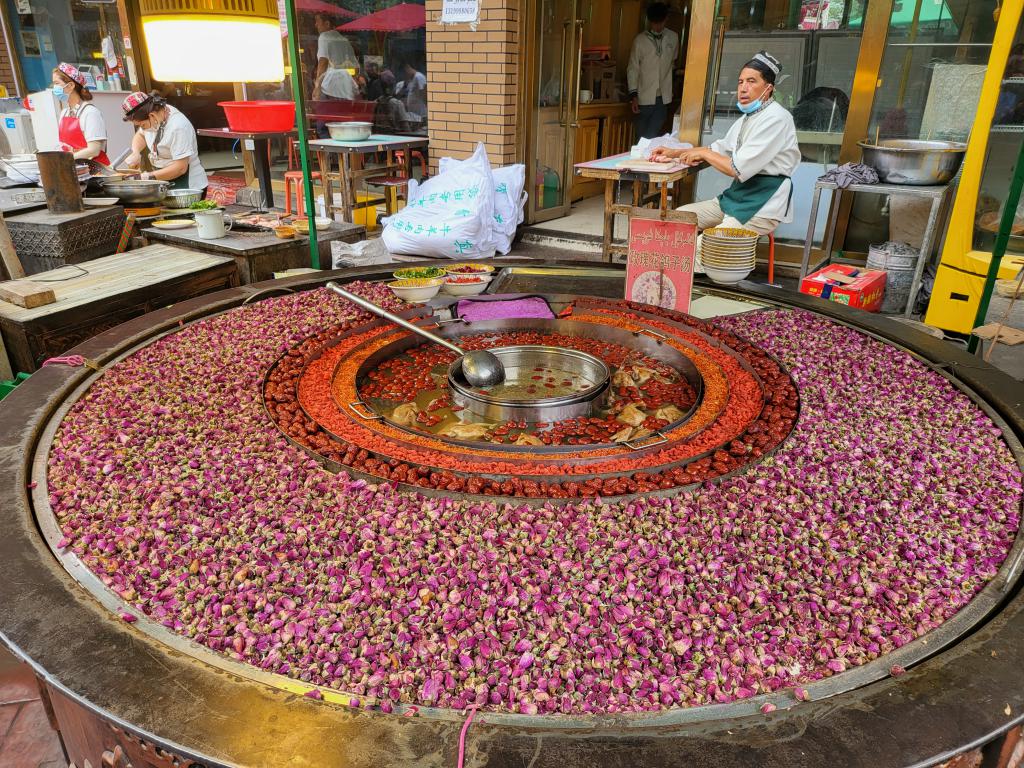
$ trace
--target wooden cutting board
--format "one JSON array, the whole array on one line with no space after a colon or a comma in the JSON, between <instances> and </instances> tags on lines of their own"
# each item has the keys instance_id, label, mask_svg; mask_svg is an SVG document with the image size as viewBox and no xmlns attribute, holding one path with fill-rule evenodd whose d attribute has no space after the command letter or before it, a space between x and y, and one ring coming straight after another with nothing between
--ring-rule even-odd
<instances>
[{"instance_id":1,"label":"wooden cutting board","mask_svg":"<svg viewBox=\"0 0 1024 768\"><path fill-rule=\"evenodd\" d=\"M0 299L24 308L30 309L54 303L56 299L53 289L43 284L24 279L22 280L14 280L0 283Z\"/></svg>"}]
</instances>

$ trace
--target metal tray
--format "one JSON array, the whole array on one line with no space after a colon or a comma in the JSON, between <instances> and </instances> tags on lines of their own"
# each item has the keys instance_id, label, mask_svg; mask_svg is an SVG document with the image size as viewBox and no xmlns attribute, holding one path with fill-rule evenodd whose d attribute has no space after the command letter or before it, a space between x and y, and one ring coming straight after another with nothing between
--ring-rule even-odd
<instances>
[{"instance_id":1,"label":"metal tray","mask_svg":"<svg viewBox=\"0 0 1024 768\"><path fill-rule=\"evenodd\" d=\"M501 269L486 289L487 294L515 293L560 294L601 296L608 298L622 298L624 294L624 272L619 269L596 267L591 268L565 267L539 268L514 266Z\"/></svg>"}]
</instances>

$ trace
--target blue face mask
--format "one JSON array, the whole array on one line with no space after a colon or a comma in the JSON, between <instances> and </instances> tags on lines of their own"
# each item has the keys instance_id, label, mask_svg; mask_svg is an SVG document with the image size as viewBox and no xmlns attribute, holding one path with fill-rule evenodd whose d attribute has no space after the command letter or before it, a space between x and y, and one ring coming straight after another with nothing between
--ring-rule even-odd
<instances>
[{"instance_id":1,"label":"blue face mask","mask_svg":"<svg viewBox=\"0 0 1024 768\"><path fill-rule=\"evenodd\" d=\"M63 101L68 99L68 95L65 90L63 86L53 86L52 91L53 95L60 100Z\"/></svg>"},{"instance_id":2,"label":"blue face mask","mask_svg":"<svg viewBox=\"0 0 1024 768\"><path fill-rule=\"evenodd\" d=\"M770 86L766 86L760 97L746 104L737 101L736 106L739 111L744 114L749 114L757 111L763 106L763 102L762 98Z\"/></svg>"}]
</instances>

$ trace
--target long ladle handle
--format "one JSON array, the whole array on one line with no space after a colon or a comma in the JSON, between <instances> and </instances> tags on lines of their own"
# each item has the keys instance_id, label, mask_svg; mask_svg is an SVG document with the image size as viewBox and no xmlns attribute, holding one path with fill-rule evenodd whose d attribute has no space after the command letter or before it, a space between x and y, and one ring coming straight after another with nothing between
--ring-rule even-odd
<instances>
[{"instance_id":1,"label":"long ladle handle","mask_svg":"<svg viewBox=\"0 0 1024 768\"><path fill-rule=\"evenodd\" d=\"M377 305L347 291L332 281L325 284L328 288L344 298L369 311L452 351L463 357L465 353L461 348L442 338L402 318L392 314Z\"/></svg>"}]
</instances>

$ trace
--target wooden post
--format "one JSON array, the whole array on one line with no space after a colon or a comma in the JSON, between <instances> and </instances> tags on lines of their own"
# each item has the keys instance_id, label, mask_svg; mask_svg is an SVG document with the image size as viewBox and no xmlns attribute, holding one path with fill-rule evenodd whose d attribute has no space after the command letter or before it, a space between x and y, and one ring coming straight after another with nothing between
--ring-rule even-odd
<instances>
[{"instance_id":1,"label":"wooden post","mask_svg":"<svg viewBox=\"0 0 1024 768\"><path fill-rule=\"evenodd\" d=\"M17 254L2 213L0 213L0 258L9 279L14 280L24 278L25 274L21 261Z\"/></svg>"},{"instance_id":2,"label":"wooden post","mask_svg":"<svg viewBox=\"0 0 1024 768\"><path fill-rule=\"evenodd\" d=\"M73 155L69 152L55 151L37 152L41 183L45 193L48 210L53 213L83 212L84 208Z\"/></svg>"}]
</instances>

